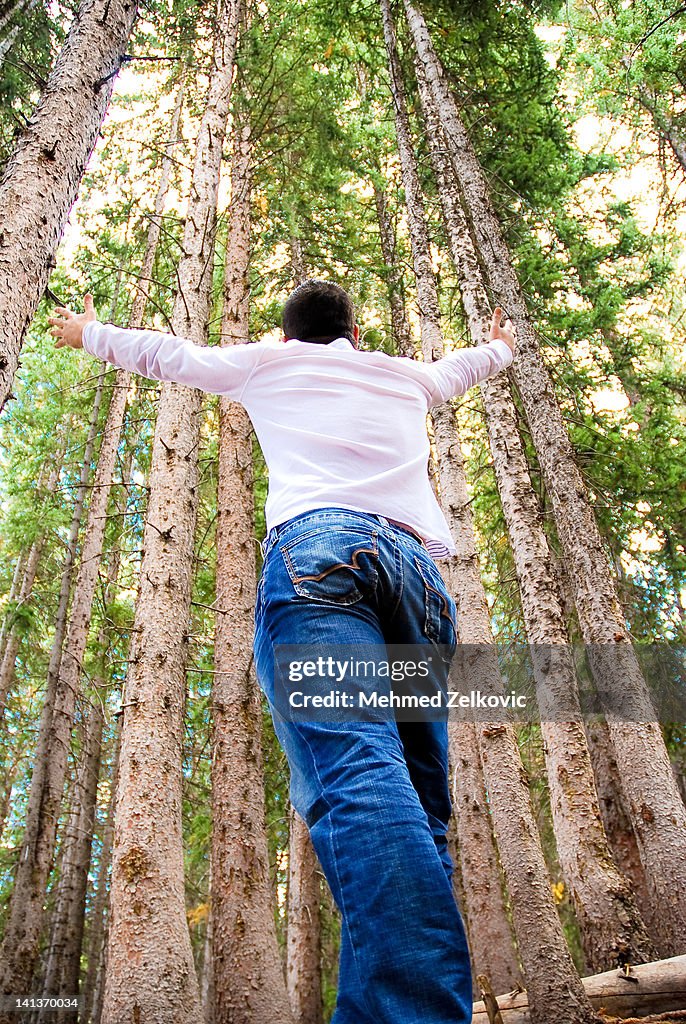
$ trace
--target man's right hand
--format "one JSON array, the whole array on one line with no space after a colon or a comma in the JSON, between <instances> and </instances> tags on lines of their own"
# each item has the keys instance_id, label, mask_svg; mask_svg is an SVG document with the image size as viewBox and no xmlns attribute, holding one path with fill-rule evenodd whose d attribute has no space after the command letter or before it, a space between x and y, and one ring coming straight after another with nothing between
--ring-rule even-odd
<instances>
[{"instance_id":1,"label":"man's right hand","mask_svg":"<svg viewBox=\"0 0 686 1024\"><path fill-rule=\"evenodd\" d=\"M494 311L490 329L489 342L498 339L504 341L513 353L515 352L516 338L516 330L509 317L501 326L501 321L503 313L502 308L498 306Z\"/></svg>"},{"instance_id":2,"label":"man's right hand","mask_svg":"<svg viewBox=\"0 0 686 1024\"><path fill-rule=\"evenodd\" d=\"M57 339L55 343L56 348L67 346L77 349L82 348L82 341L83 329L86 323L97 320L94 308L93 298L92 294L85 294L84 299L84 313L78 314L64 307L58 307L54 310L55 315L47 320L52 327L51 335Z\"/></svg>"}]
</instances>

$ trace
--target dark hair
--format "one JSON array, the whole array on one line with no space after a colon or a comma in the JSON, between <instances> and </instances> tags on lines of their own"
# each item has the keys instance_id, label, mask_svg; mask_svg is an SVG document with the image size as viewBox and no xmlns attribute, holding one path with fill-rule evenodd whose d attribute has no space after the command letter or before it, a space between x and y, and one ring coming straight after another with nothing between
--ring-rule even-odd
<instances>
[{"instance_id":1,"label":"dark hair","mask_svg":"<svg viewBox=\"0 0 686 1024\"><path fill-rule=\"evenodd\" d=\"M344 337L354 342L355 313L351 298L343 288L332 282L315 279L308 279L298 286L288 298L283 309L282 324L285 336L307 342L321 344L326 344L340 337Z\"/></svg>"}]
</instances>

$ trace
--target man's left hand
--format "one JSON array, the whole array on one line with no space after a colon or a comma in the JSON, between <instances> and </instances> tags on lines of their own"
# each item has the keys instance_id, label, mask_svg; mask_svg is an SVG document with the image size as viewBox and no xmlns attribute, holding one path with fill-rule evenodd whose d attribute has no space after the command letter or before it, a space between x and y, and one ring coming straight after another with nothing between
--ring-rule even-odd
<instances>
[{"instance_id":1,"label":"man's left hand","mask_svg":"<svg viewBox=\"0 0 686 1024\"><path fill-rule=\"evenodd\" d=\"M489 341L498 339L504 341L513 353L515 352L516 336L516 330L510 319L506 319L504 324L500 325L503 314L502 308L498 306L494 312L490 329Z\"/></svg>"}]
</instances>

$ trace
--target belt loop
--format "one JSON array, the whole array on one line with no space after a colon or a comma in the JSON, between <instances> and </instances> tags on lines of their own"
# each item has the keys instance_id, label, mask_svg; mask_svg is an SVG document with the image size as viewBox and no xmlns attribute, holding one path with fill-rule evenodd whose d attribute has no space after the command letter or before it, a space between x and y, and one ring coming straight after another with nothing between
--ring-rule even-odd
<instances>
[{"instance_id":1,"label":"belt loop","mask_svg":"<svg viewBox=\"0 0 686 1024\"><path fill-rule=\"evenodd\" d=\"M386 527L388 528L390 525L389 521L383 516L377 514L376 518Z\"/></svg>"}]
</instances>

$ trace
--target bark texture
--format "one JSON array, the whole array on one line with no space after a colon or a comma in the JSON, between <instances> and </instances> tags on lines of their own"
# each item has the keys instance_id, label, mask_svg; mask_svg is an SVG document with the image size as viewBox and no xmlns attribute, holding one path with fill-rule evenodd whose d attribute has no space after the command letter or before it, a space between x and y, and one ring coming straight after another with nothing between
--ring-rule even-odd
<instances>
[{"instance_id":1,"label":"bark texture","mask_svg":"<svg viewBox=\"0 0 686 1024\"><path fill-rule=\"evenodd\" d=\"M451 755L456 766L452 776L452 788L457 826L457 850L463 882L463 903L471 956L475 971L488 976L497 991L511 989L521 978L514 945L514 938L506 911L495 844L474 727L452 723L450 727ZM385 193L375 185L375 197L382 253L389 270L388 286L393 335L396 349L400 355L414 356L415 347L402 296L402 282L395 258L395 240ZM406 186L414 195L414 209L423 202L406 147ZM403 105L399 104L397 112L401 121L400 133L409 135ZM426 234L424 226L415 219L415 233ZM429 295L424 302L436 305Z\"/></svg>"},{"instance_id":2,"label":"bark texture","mask_svg":"<svg viewBox=\"0 0 686 1024\"><path fill-rule=\"evenodd\" d=\"M396 244L395 233L388 207L386 191L375 183L374 194L380 238L381 249L386 268L388 295L391 317L392 334L396 352L402 356L411 356L415 353L411 329L406 313L402 284L402 275L396 259Z\"/></svg>"},{"instance_id":3,"label":"bark texture","mask_svg":"<svg viewBox=\"0 0 686 1024\"><path fill-rule=\"evenodd\" d=\"M616 868L603 826L589 753L582 722L575 666L552 559L517 422L517 413L507 378L503 373L482 383L481 389L495 474L511 545L535 676L554 829L561 868L575 907L588 971L598 972L616 965L619 956L635 963L651 960L655 955L629 885ZM420 63L417 73L429 144L450 246L459 278L470 335L475 345L485 340L491 307L478 259L473 247L441 133L440 122Z\"/></svg>"},{"instance_id":4,"label":"bark texture","mask_svg":"<svg viewBox=\"0 0 686 1024\"><path fill-rule=\"evenodd\" d=\"M503 722L477 726L480 752L498 846L511 900L516 938L536 1024L554 1020L571 1024L589 1024L597 1019L586 997L568 949L552 895L550 883L528 793L527 781L512 726ZM478 557L467 486L453 409L447 402L433 410L433 422L443 504L459 553L450 561L448 572L456 599L458 639L466 647L458 652L458 663L474 688L493 695L503 691L491 629L486 597L479 574ZM408 208L408 218L421 320L422 348L425 361L442 357L444 350L437 291L431 265L429 243L422 198L411 142L401 71L397 57L389 0L381 0L381 5L396 114L396 130Z\"/></svg>"},{"instance_id":5,"label":"bark texture","mask_svg":"<svg viewBox=\"0 0 686 1024\"><path fill-rule=\"evenodd\" d=\"M258 1024L273 1017L287 1024L292 1021L276 938L266 832L262 744L262 703L253 668L252 650L256 580L256 547L254 523L252 428L244 408L220 396L216 596L217 615L212 703L213 713L212 799L213 813L211 919L211 959L214 1024ZM223 345L249 342L249 284L251 171L252 151L250 127L245 104L239 101L234 111L231 186L221 331Z\"/></svg>"},{"instance_id":6,"label":"bark texture","mask_svg":"<svg viewBox=\"0 0 686 1024\"><path fill-rule=\"evenodd\" d=\"M299 1024L322 1024L323 1016L321 981L321 935L320 904L321 892L317 858L305 823L291 806L289 813L289 849L287 923L287 950L286 954L288 994L294 1020Z\"/></svg>"},{"instance_id":7,"label":"bark texture","mask_svg":"<svg viewBox=\"0 0 686 1024\"><path fill-rule=\"evenodd\" d=\"M452 722L449 726L449 743L454 764L452 788L457 826L457 850L463 886L463 896L468 928L469 943L474 975L486 975L496 991L509 991L521 983L521 971L517 958L512 930L505 906L500 866L493 831L475 727L472 722Z\"/></svg>"},{"instance_id":8,"label":"bark texture","mask_svg":"<svg viewBox=\"0 0 686 1024\"><path fill-rule=\"evenodd\" d=\"M170 383L162 386L153 449L139 596L136 611L130 666L124 691L122 737L113 858L107 974L102 1020L107 1024L128 1020L151 1024L202 1024L202 1011L185 910L182 822L181 757L194 533L197 515L199 422L202 400L199 391ZM174 333L205 344L211 290L219 172L233 77L233 64L240 18L239 1L220 3L216 18L213 56L206 104L199 129L172 322Z\"/></svg>"},{"instance_id":9,"label":"bark texture","mask_svg":"<svg viewBox=\"0 0 686 1024\"><path fill-rule=\"evenodd\" d=\"M138 9L135 0L82 0L36 109L7 164L0 187L0 321L3 330L0 339L0 409L9 395L25 333L48 283L54 256L108 106L113 87Z\"/></svg>"},{"instance_id":10,"label":"bark texture","mask_svg":"<svg viewBox=\"0 0 686 1024\"><path fill-rule=\"evenodd\" d=\"M655 916L660 910L652 906L648 894L646 880L636 838L627 806L607 724L600 721L586 723L586 735L591 758L604 828L615 860L622 873L629 881L651 935L659 933Z\"/></svg>"},{"instance_id":11,"label":"bark texture","mask_svg":"<svg viewBox=\"0 0 686 1024\"><path fill-rule=\"evenodd\" d=\"M570 571L580 623L599 693L611 707L622 694L623 716L612 716L609 725L618 765L629 802L652 902L665 911L660 924L659 949L664 956L679 951L686 945L686 810L674 779L664 741L630 639L606 553L553 388L502 231L492 205L484 175L431 42L424 18L411 0L403 0L415 47L440 115L449 156L460 185L470 230L492 295L517 324L518 350L513 369L553 509L557 530Z\"/></svg>"}]
</instances>

